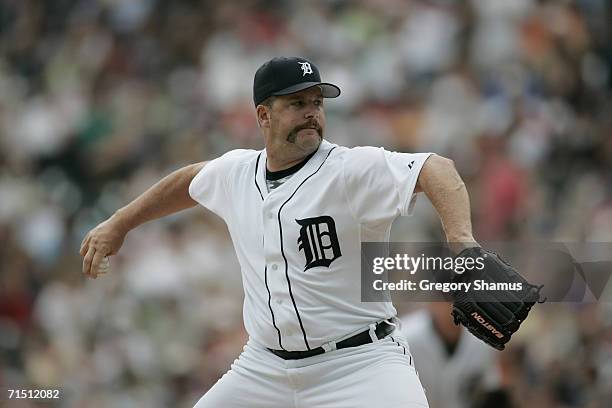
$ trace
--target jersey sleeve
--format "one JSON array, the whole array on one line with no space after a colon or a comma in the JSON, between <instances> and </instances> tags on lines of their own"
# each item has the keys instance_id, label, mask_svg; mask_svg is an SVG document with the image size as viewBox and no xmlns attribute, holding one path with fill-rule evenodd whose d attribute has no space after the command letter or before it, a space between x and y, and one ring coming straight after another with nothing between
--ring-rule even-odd
<instances>
[{"instance_id":1,"label":"jersey sleeve","mask_svg":"<svg viewBox=\"0 0 612 408\"><path fill-rule=\"evenodd\" d=\"M228 180L234 164L241 155L241 150L232 150L217 158L208 162L204 166L191 182L189 188L189 193L191 197L201 205L223 218L226 210L229 206L230 201L228 185Z\"/></svg>"},{"instance_id":2,"label":"jersey sleeve","mask_svg":"<svg viewBox=\"0 0 612 408\"><path fill-rule=\"evenodd\" d=\"M352 149L345 160L344 168L349 206L356 217L364 224L381 222L393 219L399 215L411 215L416 198L414 192L419 174L424 163L432 153L401 153L388 151L382 148L368 147L358 147Z\"/></svg>"}]
</instances>

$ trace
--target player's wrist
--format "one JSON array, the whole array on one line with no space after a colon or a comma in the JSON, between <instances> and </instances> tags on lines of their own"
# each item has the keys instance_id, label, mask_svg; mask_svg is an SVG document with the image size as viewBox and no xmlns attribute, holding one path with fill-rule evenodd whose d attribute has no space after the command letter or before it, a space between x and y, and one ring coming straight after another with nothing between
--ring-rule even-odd
<instances>
[{"instance_id":1,"label":"player's wrist","mask_svg":"<svg viewBox=\"0 0 612 408\"><path fill-rule=\"evenodd\" d=\"M112 229L116 232L124 236L132 229L136 226L131 224L129 216L124 208L120 208L109 218L109 222L112 226Z\"/></svg>"},{"instance_id":2,"label":"player's wrist","mask_svg":"<svg viewBox=\"0 0 612 408\"><path fill-rule=\"evenodd\" d=\"M469 236L462 236L461 238L451 239L448 240L448 244L449 248L453 254L457 255L466 249L477 247L481 247L480 246L471 235Z\"/></svg>"}]
</instances>

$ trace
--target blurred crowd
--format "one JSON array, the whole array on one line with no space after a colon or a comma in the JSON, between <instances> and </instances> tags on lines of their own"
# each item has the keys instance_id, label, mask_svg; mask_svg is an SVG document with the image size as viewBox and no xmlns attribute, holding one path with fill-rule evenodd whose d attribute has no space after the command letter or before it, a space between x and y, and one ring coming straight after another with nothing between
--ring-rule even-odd
<instances>
[{"instance_id":1,"label":"blurred crowd","mask_svg":"<svg viewBox=\"0 0 612 408\"><path fill-rule=\"evenodd\" d=\"M56 406L189 407L226 371L246 340L241 318L243 296L239 269L224 223L200 207L142 227L130 233L120 254L111 259L111 274L90 282L81 276L80 243L86 232L168 173L187 164L213 158L233 148L263 148L263 142L256 125L251 91L253 74L260 64L275 55L302 55L315 61L325 79L342 87L342 97L326 101L327 140L344 145L373 145L399 151L431 151L452 158L467 184L472 200L475 235L478 240L612 241L612 6L605 0L544 1L528 0L361 0L264 0L222 1L117 0L5 0L0 3L0 380L1 388L61 388L63 398ZM499 354L505 383L519 406L597 408L612 405L612 317L609 301L589 304L553 304L538 309L508 350ZM402 220L394 231L394 240L410 241L443 239L434 211L421 205L410 219Z\"/></svg>"}]
</instances>

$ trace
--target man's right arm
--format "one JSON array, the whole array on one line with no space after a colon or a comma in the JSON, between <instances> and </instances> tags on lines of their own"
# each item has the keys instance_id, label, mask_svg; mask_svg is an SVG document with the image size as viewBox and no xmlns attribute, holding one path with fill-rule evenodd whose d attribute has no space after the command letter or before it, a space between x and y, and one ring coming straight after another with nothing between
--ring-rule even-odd
<instances>
[{"instance_id":1,"label":"man's right arm","mask_svg":"<svg viewBox=\"0 0 612 408\"><path fill-rule=\"evenodd\" d=\"M88 233L81 244L80 254L84 257L83 264L83 273L92 278L96 278L99 265L105 256L117 254L128 232L142 224L195 206L198 203L189 196L189 187L191 182L207 162L202 162L184 167L172 173L161 180L126 206L118 210L108 219L97 226Z\"/></svg>"}]
</instances>

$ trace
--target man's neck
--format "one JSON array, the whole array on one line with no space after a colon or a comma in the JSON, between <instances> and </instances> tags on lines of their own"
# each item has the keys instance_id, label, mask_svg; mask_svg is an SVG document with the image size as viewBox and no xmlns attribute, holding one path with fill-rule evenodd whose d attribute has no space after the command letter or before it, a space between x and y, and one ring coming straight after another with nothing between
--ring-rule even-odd
<instances>
[{"instance_id":1,"label":"man's neck","mask_svg":"<svg viewBox=\"0 0 612 408\"><path fill-rule=\"evenodd\" d=\"M266 146L266 157L267 155L266 167L268 171L275 172L284 170L296 165L314 155L318 149L311 153L297 151L292 154L287 154L286 148L276 149L271 146Z\"/></svg>"},{"instance_id":2,"label":"man's neck","mask_svg":"<svg viewBox=\"0 0 612 408\"><path fill-rule=\"evenodd\" d=\"M307 156L302 157L292 160L290 159L276 158L268 153L266 167L268 171L275 172L284 170L296 165L305 160Z\"/></svg>"}]
</instances>

